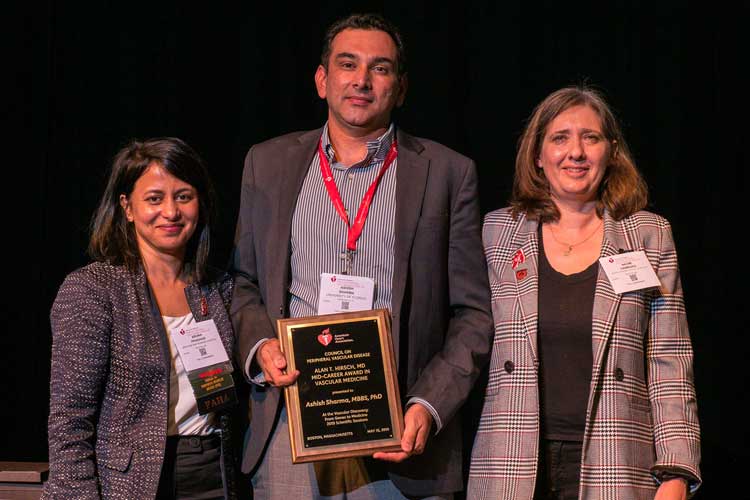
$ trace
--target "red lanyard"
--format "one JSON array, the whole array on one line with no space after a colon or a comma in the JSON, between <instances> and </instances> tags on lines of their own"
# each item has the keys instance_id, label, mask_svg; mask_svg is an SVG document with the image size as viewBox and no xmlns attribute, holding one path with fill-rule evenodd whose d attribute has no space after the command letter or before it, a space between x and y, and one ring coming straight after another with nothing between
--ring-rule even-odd
<instances>
[{"instance_id":1,"label":"red lanyard","mask_svg":"<svg viewBox=\"0 0 750 500\"><path fill-rule=\"evenodd\" d=\"M385 172L397 157L397 145L394 139L383 164L375 179L366 192L361 202L353 224L349 224L349 219L341 198L340 194L335 183L329 162L323 151L322 140L319 145L318 151L320 160L320 166L324 184L331 200L337 212L348 228L347 241L347 250L351 252L356 251L357 241L361 234L368 215L369 209L382 177Z\"/></svg>"}]
</instances>

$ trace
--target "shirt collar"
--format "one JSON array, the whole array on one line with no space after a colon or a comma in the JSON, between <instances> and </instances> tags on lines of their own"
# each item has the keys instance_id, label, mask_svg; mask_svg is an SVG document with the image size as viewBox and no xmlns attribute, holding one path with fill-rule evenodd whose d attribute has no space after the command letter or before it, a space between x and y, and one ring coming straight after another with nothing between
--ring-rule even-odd
<instances>
[{"instance_id":1,"label":"shirt collar","mask_svg":"<svg viewBox=\"0 0 750 500\"><path fill-rule=\"evenodd\" d=\"M376 139L367 142L367 156L361 161L350 167L358 167L367 166L374 162L380 162L384 161L395 138L395 125L392 121L389 127L384 134ZM332 167L346 168L335 162L335 152L330 140L328 132L328 123L326 123L323 130L321 138L321 145Z\"/></svg>"}]
</instances>

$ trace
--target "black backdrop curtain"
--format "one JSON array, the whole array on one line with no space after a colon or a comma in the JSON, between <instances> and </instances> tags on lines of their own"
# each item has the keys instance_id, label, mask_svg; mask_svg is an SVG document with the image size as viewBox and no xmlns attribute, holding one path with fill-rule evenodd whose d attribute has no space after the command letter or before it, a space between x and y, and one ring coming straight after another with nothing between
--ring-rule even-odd
<instances>
[{"instance_id":1,"label":"black backdrop curtain","mask_svg":"<svg viewBox=\"0 0 750 500\"><path fill-rule=\"evenodd\" d=\"M470 1L443 8L432 2L381 1L356 4L355 10L382 12L404 30L409 56L410 91L396 118L400 126L414 134L435 139L477 160L483 212L506 205L510 190L516 141L533 106L556 88L584 81L603 89L624 125L626 136L650 188L652 210L669 218L675 232L695 353L696 380L703 437L705 486L700 498L716 498L731 491L749 463L747 418L742 409L750 343L741 313L744 302L744 220L747 105L747 4L705 4L700 9L674 4L615 1L586 6L546 1L498 6L495 1ZM220 194L220 220L215 233L214 262L223 267L230 253L243 157L251 144L289 131L319 127L325 119L325 107L314 91L313 78L326 25L352 10L351 2L196 4L168 1L139 6L131 2L37 2L18 24L5 20L19 34L8 46L21 60L5 67L18 86L5 102L6 118L23 137L6 134L6 149L20 156L4 169L5 179L7 270L4 299L2 442L0 460L45 460L50 338L48 310L65 274L86 263L87 225L102 189L113 153L130 139L172 135L183 138L205 157Z\"/></svg>"}]
</instances>

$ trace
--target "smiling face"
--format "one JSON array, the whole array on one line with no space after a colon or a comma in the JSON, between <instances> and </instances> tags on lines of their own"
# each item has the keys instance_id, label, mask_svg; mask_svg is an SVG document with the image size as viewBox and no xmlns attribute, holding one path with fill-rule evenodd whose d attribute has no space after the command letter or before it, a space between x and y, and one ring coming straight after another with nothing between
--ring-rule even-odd
<instances>
[{"instance_id":1,"label":"smiling face","mask_svg":"<svg viewBox=\"0 0 750 500\"><path fill-rule=\"evenodd\" d=\"M336 35L331 44L331 52L327 67L319 66L315 75L316 86L319 96L327 100L329 111L329 121L344 129L371 132L388 126L392 109L402 104L405 96L406 80L398 75L397 49L391 37L385 32L377 30L345 29Z\"/></svg>"},{"instance_id":2,"label":"smiling face","mask_svg":"<svg viewBox=\"0 0 750 500\"><path fill-rule=\"evenodd\" d=\"M538 168L542 168L550 186L550 193L553 200L558 201L591 202L597 199L599 186L604 176L610 156L612 145L604 136L600 118L590 106L580 105L568 108L554 118L546 129L537 163Z\"/></svg>"},{"instance_id":3,"label":"smiling face","mask_svg":"<svg viewBox=\"0 0 750 500\"><path fill-rule=\"evenodd\" d=\"M128 221L133 223L139 250L142 255L157 253L166 254L183 258L187 244L195 231L199 221L199 202L196 188L174 176L158 163L152 163L137 180L130 195L120 194L120 202Z\"/></svg>"}]
</instances>

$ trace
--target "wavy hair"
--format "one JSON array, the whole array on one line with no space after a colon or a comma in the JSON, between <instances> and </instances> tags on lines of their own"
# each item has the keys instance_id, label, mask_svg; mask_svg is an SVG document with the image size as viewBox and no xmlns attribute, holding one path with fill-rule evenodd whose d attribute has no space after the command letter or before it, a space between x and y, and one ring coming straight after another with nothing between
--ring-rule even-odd
<instances>
[{"instance_id":1,"label":"wavy hair","mask_svg":"<svg viewBox=\"0 0 750 500\"><path fill-rule=\"evenodd\" d=\"M559 114L574 106L588 106L599 116L604 136L612 145L604 176L598 188L597 213L601 217L606 209L615 220L619 220L644 208L648 202L647 186L636 166L618 123L610 107L599 92L587 86L570 86L556 91L549 95L535 108L519 141L516 159L511 205L515 215L522 212L532 219L538 219L542 222L557 221L561 214L551 198L549 182L542 169L537 167L543 141L549 125Z\"/></svg>"}]
</instances>

